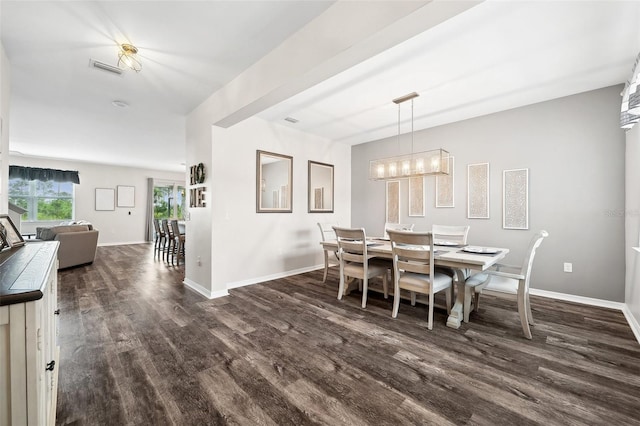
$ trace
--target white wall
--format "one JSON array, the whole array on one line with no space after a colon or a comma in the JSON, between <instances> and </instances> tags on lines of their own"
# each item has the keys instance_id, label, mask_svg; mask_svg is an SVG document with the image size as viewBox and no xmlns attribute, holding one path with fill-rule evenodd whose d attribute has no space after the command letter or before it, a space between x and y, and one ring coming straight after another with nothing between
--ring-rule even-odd
<instances>
[{"instance_id":1,"label":"white wall","mask_svg":"<svg viewBox=\"0 0 640 426\"><path fill-rule=\"evenodd\" d=\"M10 64L1 43L0 45L0 115L2 130L0 136L0 213L8 213L8 170L9 138L10 82Z\"/></svg>"},{"instance_id":2,"label":"white wall","mask_svg":"<svg viewBox=\"0 0 640 426\"><path fill-rule=\"evenodd\" d=\"M351 178L350 170L351 156L351 147L330 141L257 118L251 118L228 129L213 126L213 165L211 186L213 191L212 210L213 217L212 292L222 291L229 288L265 280L312 268L323 264L323 253L319 245L320 233L317 222L338 222L343 225L349 225L350 218ZM293 156L293 213L256 213L256 149ZM334 165L335 194L334 213L308 213L307 185L308 159Z\"/></svg>"},{"instance_id":3,"label":"white wall","mask_svg":"<svg viewBox=\"0 0 640 426\"><path fill-rule=\"evenodd\" d=\"M138 243L145 241L147 186L147 178L170 180L184 184L184 174L180 173L111 166L82 162L62 161L56 160L12 155L9 159L11 165L16 165L67 170L75 170L79 172L80 184L75 186L75 220L89 220L99 232L99 245ZM115 211L95 211L95 188L112 188L117 190L117 185L135 186L135 207L129 208L115 207ZM22 221L22 233L30 232L37 225Z\"/></svg>"},{"instance_id":4,"label":"white wall","mask_svg":"<svg viewBox=\"0 0 640 426\"><path fill-rule=\"evenodd\" d=\"M470 225L469 243L502 246L512 249L506 262L518 264L522 261L528 243L535 230L546 229L550 235L538 250L530 285L537 289L618 302L624 301L625 246L624 241L624 133L619 127L620 85L493 114L417 132L415 136L415 151L439 148L448 149L455 158L455 208L434 208L435 178L431 177L426 180L427 209L425 218L407 217L407 182L402 182L401 222L415 223L416 230L429 230L432 224ZM385 183L367 180L369 160L399 154L397 140L391 139L355 146L352 153L352 226L365 226L369 234L381 234L385 219ZM515 168L530 168L530 230L502 230L502 170ZM466 219L466 194L467 164L490 162L490 219ZM573 273L563 273L563 262L573 262Z\"/></svg>"},{"instance_id":5,"label":"white wall","mask_svg":"<svg viewBox=\"0 0 640 426\"><path fill-rule=\"evenodd\" d=\"M625 248L626 260L626 275L625 302L636 323L640 323L640 253L631 248L640 246L640 125L636 124L633 129L626 133L626 176L625 180L626 188L625 222L626 234Z\"/></svg>"}]
</instances>

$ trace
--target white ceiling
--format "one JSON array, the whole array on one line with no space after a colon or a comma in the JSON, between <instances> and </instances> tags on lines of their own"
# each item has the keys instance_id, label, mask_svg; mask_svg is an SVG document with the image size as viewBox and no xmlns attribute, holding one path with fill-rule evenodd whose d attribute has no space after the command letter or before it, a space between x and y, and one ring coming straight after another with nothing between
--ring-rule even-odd
<instances>
[{"instance_id":1,"label":"white ceiling","mask_svg":"<svg viewBox=\"0 0 640 426\"><path fill-rule=\"evenodd\" d=\"M224 2L217 1L59 2L1 1L0 8L3 44L12 66L11 150L22 154L180 171L184 170L184 116L210 95L328 7L330 2L288 1ZM394 135L397 131L397 108L390 100L416 90L421 96L415 100L416 130L620 83L627 79L640 48L640 2L549 2L507 2L487 1L320 84L260 113L261 117L344 143L356 144ZM128 41L139 47L143 65L141 73L126 72L121 78L89 68L90 58L113 64L117 61L116 43ZM111 106L113 100L123 100L131 105L124 109ZM300 121L295 125L282 120L289 115Z\"/></svg>"}]
</instances>

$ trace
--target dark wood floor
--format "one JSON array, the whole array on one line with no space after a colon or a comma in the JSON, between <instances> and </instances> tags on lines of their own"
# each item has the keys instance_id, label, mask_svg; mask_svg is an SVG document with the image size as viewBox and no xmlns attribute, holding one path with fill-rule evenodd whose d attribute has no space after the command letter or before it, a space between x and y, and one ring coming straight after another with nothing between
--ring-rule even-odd
<instances>
[{"instance_id":1,"label":"dark wood floor","mask_svg":"<svg viewBox=\"0 0 640 426\"><path fill-rule=\"evenodd\" d=\"M640 348L621 312L532 297L532 308L537 324L533 329L533 341L524 340L515 308L510 302L483 295L483 306L458 331L445 327L445 312L436 308L434 330L426 330L426 308L401 305L397 320L390 317L392 300L372 295L366 310L361 309L358 291L338 302L336 268L324 285L319 271L233 290L228 297L210 301L181 285L184 270L154 260L150 245L99 247L95 264L59 272L60 359L57 424L100 425L288 425L373 425L436 424L513 425L546 424L625 425L640 424Z\"/></svg>"}]
</instances>

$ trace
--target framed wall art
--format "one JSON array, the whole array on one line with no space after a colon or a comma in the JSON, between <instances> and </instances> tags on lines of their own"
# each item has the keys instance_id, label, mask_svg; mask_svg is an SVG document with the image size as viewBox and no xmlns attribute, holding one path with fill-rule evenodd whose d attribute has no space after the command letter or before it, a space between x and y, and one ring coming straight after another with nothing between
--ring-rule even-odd
<instances>
[{"instance_id":1,"label":"framed wall art","mask_svg":"<svg viewBox=\"0 0 640 426\"><path fill-rule=\"evenodd\" d=\"M95 188L95 211L111 211L115 210L115 189L111 188Z\"/></svg>"},{"instance_id":2,"label":"framed wall art","mask_svg":"<svg viewBox=\"0 0 640 426\"><path fill-rule=\"evenodd\" d=\"M135 207L135 186L127 186L117 185L117 207Z\"/></svg>"},{"instance_id":3,"label":"framed wall art","mask_svg":"<svg viewBox=\"0 0 640 426\"><path fill-rule=\"evenodd\" d=\"M436 176L435 208L451 208L455 207L454 194L455 194L454 177L454 157L450 156L448 160L449 162L449 175L440 175Z\"/></svg>"},{"instance_id":4,"label":"framed wall art","mask_svg":"<svg viewBox=\"0 0 640 426\"><path fill-rule=\"evenodd\" d=\"M400 181L386 181L386 216L385 222L390 223L400 223Z\"/></svg>"},{"instance_id":5,"label":"framed wall art","mask_svg":"<svg viewBox=\"0 0 640 426\"><path fill-rule=\"evenodd\" d=\"M334 165L308 160L308 213L333 213L334 209L333 205L334 201Z\"/></svg>"},{"instance_id":6,"label":"framed wall art","mask_svg":"<svg viewBox=\"0 0 640 426\"><path fill-rule=\"evenodd\" d=\"M529 168L519 169L503 170L503 229L517 229L524 230L529 229L529 223L528 212L529 208L528 189L528 181Z\"/></svg>"},{"instance_id":7,"label":"framed wall art","mask_svg":"<svg viewBox=\"0 0 640 426\"><path fill-rule=\"evenodd\" d=\"M7 214L0 214L0 245L2 248L9 247L15 247L20 246L25 244L24 239L11 219Z\"/></svg>"},{"instance_id":8,"label":"framed wall art","mask_svg":"<svg viewBox=\"0 0 640 426\"><path fill-rule=\"evenodd\" d=\"M424 176L416 176L408 179L409 183L409 216L416 217L425 217L425 201L424 180Z\"/></svg>"},{"instance_id":9,"label":"framed wall art","mask_svg":"<svg viewBox=\"0 0 640 426\"><path fill-rule=\"evenodd\" d=\"M467 181L467 217L470 219L480 218L481 219L489 219L489 163L468 164Z\"/></svg>"}]
</instances>

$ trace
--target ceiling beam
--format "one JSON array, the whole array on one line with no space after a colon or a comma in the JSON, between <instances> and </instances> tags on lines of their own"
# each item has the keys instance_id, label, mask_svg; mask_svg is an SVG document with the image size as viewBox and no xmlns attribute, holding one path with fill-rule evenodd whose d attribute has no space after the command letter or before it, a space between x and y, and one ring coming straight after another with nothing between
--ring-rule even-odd
<instances>
[{"instance_id":1,"label":"ceiling beam","mask_svg":"<svg viewBox=\"0 0 640 426\"><path fill-rule=\"evenodd\" d=\"M321 82L351 67L476 5L482 1L413 1L338 1L327 10L211 96L192 113L199 115L205 111L211 123L221 127L229 127Z\"/></svg>"}]
</instances>

